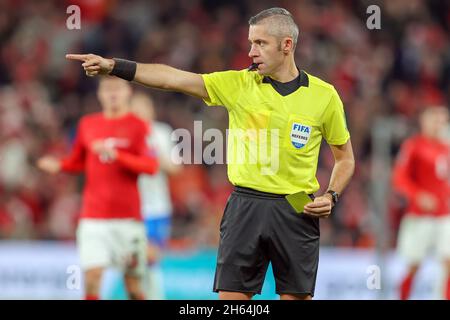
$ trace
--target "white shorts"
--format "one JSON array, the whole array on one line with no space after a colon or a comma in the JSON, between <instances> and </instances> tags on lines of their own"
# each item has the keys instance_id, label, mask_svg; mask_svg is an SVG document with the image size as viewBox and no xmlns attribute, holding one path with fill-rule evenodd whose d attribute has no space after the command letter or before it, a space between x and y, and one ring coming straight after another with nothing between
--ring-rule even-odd
<instances>
[{"instance_id":1,"label":"white shorts","mask_svg":"<svg viewBox=\"0 0 450 320\"><path fill-rule=\"evenodd\" d=\"M85 270L98 267L116 267L127 274L140 277L144 275L146 268L146 254L147 242L144 223L130 219L116 219L112 220L100 219L81 219L78 226L76 236L81 268Z\"/></svg>"},{"instance_id":2,"label":"white shorts","mask_svg":"<svg viewBox=\"0 0 450 320\"><path fill-rule=\"evenodd\" d=\"M431 217L411 216L407 215L402 220L400 226L397 245L399 254L411 264L419 264L429 253L434 254L440 259L450 259L450 215L439 217Z\"/></svg>"}]
</instances>

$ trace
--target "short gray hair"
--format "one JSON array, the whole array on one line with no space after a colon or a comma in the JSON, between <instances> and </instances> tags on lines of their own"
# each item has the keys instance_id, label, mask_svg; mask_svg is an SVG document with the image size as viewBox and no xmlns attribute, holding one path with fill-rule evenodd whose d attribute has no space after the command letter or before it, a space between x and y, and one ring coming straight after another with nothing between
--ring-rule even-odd
<instances>
[{"instance_id":1,"label":"short gray hair","mask_svg":"<svg viewBox=\"0 0 450 320\"><path fill-rule=\"evenodd\" d=\"M276 7L267 9L260 12L256 15L252 17L248 20L249 25L256 25L266 20L270 20L270 27L268 31L270 34L276 37L283 37L287 36L292 38L295 47L297 43L299 33L299 29L297 25L294 21L292 14L287 10L283 8Z\"/></svg>"}]
</instances>

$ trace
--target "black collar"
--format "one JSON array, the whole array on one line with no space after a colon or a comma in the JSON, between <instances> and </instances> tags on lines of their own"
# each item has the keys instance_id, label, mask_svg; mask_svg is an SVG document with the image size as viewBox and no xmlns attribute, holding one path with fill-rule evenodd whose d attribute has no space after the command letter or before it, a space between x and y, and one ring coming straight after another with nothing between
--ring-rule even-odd
<instances>
[{"instance_id":1,"label":"black collar","mask_svg":"<svg viewBox=\"0 0 450 320\"><path fill-rule=\"evenodd\" d=\"M309 84L309 79L307 73L302 70L300 70L299 75L294 79L288 82L283 83L273 79L265 75L262 81L264 83L270 83L275 90L282 96L286 96L294 92L299 88L303 86L308 88Z\"/></svg>"}]
</instances>

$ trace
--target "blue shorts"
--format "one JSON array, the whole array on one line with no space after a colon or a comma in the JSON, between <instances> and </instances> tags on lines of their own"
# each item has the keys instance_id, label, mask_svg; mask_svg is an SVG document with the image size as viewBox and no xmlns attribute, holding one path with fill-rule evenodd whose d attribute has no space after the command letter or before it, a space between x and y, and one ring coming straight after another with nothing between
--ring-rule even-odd
<instances>
[{"instance_id":1,"label":"blue shorts","mask_svg":"<svg viewBox=\"0 0 450 320\"><path fill-rule=\"evenodd\" d=\"M144 222L146 230L147 239L157 244L161 248L165 247L170 237L171 229L171 217L162 217L160 218L144 218Z\"/></svg>"}]
</instances>

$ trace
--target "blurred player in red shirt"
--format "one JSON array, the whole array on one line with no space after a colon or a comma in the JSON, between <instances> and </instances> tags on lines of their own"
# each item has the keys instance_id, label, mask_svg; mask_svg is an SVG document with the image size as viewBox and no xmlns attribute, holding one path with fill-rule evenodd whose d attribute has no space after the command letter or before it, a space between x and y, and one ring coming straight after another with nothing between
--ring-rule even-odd
<instances>
[{"instance_id":1,"label":"blurred player in red shirt","mask_svg":"<svg viewBox=\"0 0 450 320\"><path fill-rule=\"evenodd\" d=\"M394 188L404 196L408 202L406 213L401 222L400 226L397 246L400 255L405 258L409 266L408 272L402 282L400 288L400 299L408 299L410 295L413 281L420 264L431 248L434 248L437 255L444 262L446 273L445 297L450 300L450 210L449 206L450 196L450 151L448 139L445 135L448 126L449 112L446 107L429 107L422 112L419 119L420 133L406 140L402 145L393 173Z\"/></svg>"},{"instance_id":2,"label":"blurred player in red shirt","mask_svg":"<svg viewBox=\"0 0 450 320\"><path fill-rule=\"evenodd\" d=\"M80 120L73 148L70 155L61 160L48 156L39 159L38 168L53 174L60 172L79 173L84 172L86 176L80 220L76 234L81 266L84 272L86 299L98 299L102 274L105 268L115 266L124 271L127 290L131 299L143 299L144 295L141 286L141 279L144 275L146 266L146 235L140 209L140 201L137 185L137 178L140 173L155 174L159 168L157 158L148 148L146 142L149 126L144 122L128 111L132 90L128 82L115 77L103 77L100 81L97 94L104 112L87 115Z\"/></svg>"}]
</instances>

